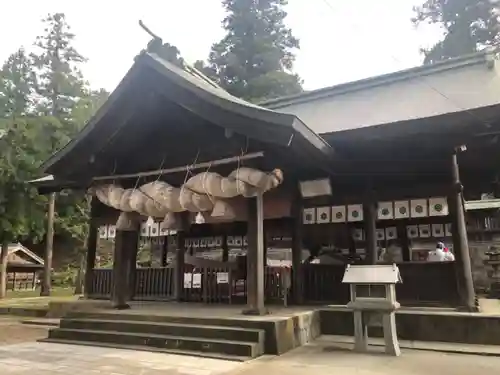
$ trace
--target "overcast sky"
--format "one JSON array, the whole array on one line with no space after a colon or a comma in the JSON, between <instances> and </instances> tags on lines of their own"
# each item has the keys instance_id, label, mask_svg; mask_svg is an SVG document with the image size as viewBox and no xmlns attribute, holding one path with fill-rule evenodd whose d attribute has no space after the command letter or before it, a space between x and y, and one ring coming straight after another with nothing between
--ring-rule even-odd
<instances>
[{"instance_id":1,"label":"overcast sky","mask_svg":"<svg viewBox=\"0 0 500 375\"><path fill-rule=\"evenodd\" d=\"M145 47L150 38L137 24L140 18L165 41L177 46L188 62L206 58L212 43L219 40L224 34L219 24L224 15L220 0L143 0L139 1L97 0L76 1L62 0L20 0L2 4L2 19L0 23L0 60L5 60L7 56L21 46L30 47L35 37L43 31L40 21L47 13L64 12L76 36L76 48L89 59L84 68L84 74L94 88L103 87L112 91L133 62L133 57ZM416 30L410 22L412 7L425 0L289 0L287 23L301 42L301 48L297 55L295 70L305 80L305 89L314 89L412 67L420 64L422 60L419 49L430 44L439 37L439 32L429 28Z\"/></svg>"}]
</instances>

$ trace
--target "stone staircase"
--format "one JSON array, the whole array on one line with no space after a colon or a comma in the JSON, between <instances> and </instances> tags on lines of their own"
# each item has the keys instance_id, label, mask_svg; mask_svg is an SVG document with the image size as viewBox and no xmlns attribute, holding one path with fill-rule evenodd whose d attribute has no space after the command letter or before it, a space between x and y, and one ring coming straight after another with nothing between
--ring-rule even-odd
<instances>
[{"instance_id":1,"label":"stone staircase","mask_svg":"<svg viewBox=\"0 0 500 375\"><path fill-rule=\"evenodd\" d=\"M265 331L260 329L251 329L232 326L223 319L210 319L174 316L153 317L133 314L81 313L74 312L69 314L61 320L59 327L49 331L49 337L41 341L48 342L109 347L189 355L240 361L244 361L261 356L264 352Z\"/></svg>"}]
</instances>

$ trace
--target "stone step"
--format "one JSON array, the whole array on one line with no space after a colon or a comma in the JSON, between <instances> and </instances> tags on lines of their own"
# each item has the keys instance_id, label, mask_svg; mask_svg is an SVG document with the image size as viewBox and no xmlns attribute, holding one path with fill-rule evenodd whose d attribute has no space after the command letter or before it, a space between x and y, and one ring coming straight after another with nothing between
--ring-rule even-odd
<instances>
[{"instance_id":1,"label":"stone step","mask_svg":"<svg viewBox=\"0 0 500 375\"><path fill-rule=\"evenodd\" d=\"M111 313L99 312L70 312L64 316L67 319L81 319L104 320L126 321L130 321L166 323L186 324L218 326L227 326L232 327L237 326L235 323L245 324L247 327L251 322L256 324L261 323L257 320L253 321L237 319L238 318L216 317L202 317L173 315L149 315L125 313L120 313L116 311L109 312Z\"/></svg>"},{"instance_id":2,"label":"stone step","mask_svg":"<svg viewBox=\"0 0 500 375\"><path fill-rule=\"evenodd\" d=\"M217 359L230 361L243 362L253 359L252 357L238 356L216 353L190 351L186 350L170 349L131 345L126 345L114 343L94 342L79 341L63 339L48 338L39 340L39 342L45 342L58 344L73 345L86 346L110 348L117 349L139 351L143 351L168 354L183 355L205 358Z\"/></svg>"},{"instance_id":3,"label":"stone step","mask_svg":"<svg viewBox=\"0 0 500 375\"><path fill-rule=\"evenodd\" d=\"M45 307L18 307L12 306L14 307L0 307L0 315L10 315L14 316L27 317L42 318L47 316L49 310Z\"/></svg>"},{"instance_id":4,"label":"stone step","mask_svg":"<svg viewBox=\"0 0 500 375\"><path fill-rule=\"evenodd\" d=\"M153 347L162 349L188 351L207 353L215 353L220 354L254 358L263 354L263 348L261 344L253 342L248 342L188 337L147 333L137 333L109 331L72 329L58 328L49 331L49 339L54 339L98 343L117 344L131 346L143 346L147 348Z\"/></svg>"},{"instance_id":5,"label":"stone step","mask_svg":"<svg viewBox=\"0 0 500 375\"><path fill-rule=\"evenodd\" d=\"M213 339L220 339L233 341L252 342L264 345L264 331L257 329L249 329L234 327L215 326L172 323L165 323L137 321L113 320L77 319L61 319L60 328L67 329L73 329L103 331L109 331L131 333L139 333L165 335L187 337Z\"/></svg>"},{"instance_id":6,"label":"stone step","mask_svg":"<svg viewBox=\"0 0 500 375\"><path fill-rule=\"evenodd\" d=\"M58 319L38 318L40 319L28 319L22 320L22 324L27 325L33 326L50 327L58 327L60 323L60 320Z\"/></svg>"}]
</instances>

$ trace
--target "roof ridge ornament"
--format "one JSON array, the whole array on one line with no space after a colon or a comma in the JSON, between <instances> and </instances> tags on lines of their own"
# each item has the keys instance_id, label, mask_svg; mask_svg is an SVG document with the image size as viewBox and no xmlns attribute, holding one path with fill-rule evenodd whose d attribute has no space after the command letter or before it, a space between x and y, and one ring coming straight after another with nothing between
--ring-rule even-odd
<instances>
[{"instance_id":1,"label":"roof ridge ornament","mask_svg":"<svg viewBox=\"0 0 500 375\"><path fill-rule=\"evenodd\" d=\"M157 35L150 30L140 19L139 24L153 39L149 41L146 48L146 52L156 54L165 60L187 71L186 64L184 60L180 55L179 49L175 46L168 43L163 43L162 38Z\"/></svg>"},{"instance_id":2,"label":"roof ridge ornament","mask_svg":"<svg viewBox=\"0 0 500 375\"><path fill-rule=\"evenodd\" d=\"M163 43L162 38L157 35L150 30L143 22L142 20L139 20L139 24L141 28L147 32L153 39L148 42L147 49L148 52L152 52L157 53L158 50L162 47Z\"/></svg>"}]
</instances>

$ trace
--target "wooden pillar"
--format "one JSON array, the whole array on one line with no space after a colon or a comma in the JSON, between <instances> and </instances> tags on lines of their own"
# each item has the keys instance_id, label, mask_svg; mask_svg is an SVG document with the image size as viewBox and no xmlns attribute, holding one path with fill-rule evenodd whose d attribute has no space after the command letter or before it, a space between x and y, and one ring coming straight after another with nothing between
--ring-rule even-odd
<instances>
[{"instance_id":1,"label":"wooden pillar","mask_svg":"<svg viewBox=\"0 0 500 375\"><path fill-rule=\"evenodd\" d=\"M291 209L292 219L292 243L291 247L292 253L292 298L294 303L298 304L302 304L304 299L303 290L302 263L303 228L302 210L303 210L302 198L299 191L294 198Z\"/></svg>"},{"instance_id":2,"label":"wooden pillar","mask_svg":"<svg viewBox=\"0 0 500 375\"><path fill-rule=\"evenodd\" d=\"M242 314L251 315L264 315L268 313L265 307L264 282L264 241L263 218L263 197L260 193L257 197L248 199L248 222L247 237L248 241L247 260L247 307Z\"/></svg>"},{"instance_id":3,"label":"wooden pillar","mask_svg":"<svg viewBox=\"0 0 500 375\"><path fill-rule=\"evenodd\" d=\"M127 290L128 294L128 300L133 300L135 295L137 275L137 257L139 244L140 230L139 228L134 232L128 232L131 234L129 240L131 243L128 250L126 259L127 263L127 274L128 286Z\"/></svg>"},{"instance_id":4,"label":"wooden pillar","mask_svg":"<svg viewBox=\"0 0 500 375\"><path fill-rule=\"evenodd\" d=\"M453 190L450 198L450 206L452 218L453 249L455 254L457 271L459 283L459 287L460 307L468 311L477 311L477 307L475 301L475 296L468 242L465 215L465 210L463 200L463 187L460 181L459 173L459 169L457 157L457 152L455 151L452 156L451 164L452 174L452 186Z\"/></svg>"},{"instance_id":5,"label":"wooden pillar","mask_svg":"<svg viewBox=\"0 0 500 375\"><path fill-rule=\"evenodd\" d=\"M92 290L93 275L93 271L95 267L97 246L98 233L98 229L95 220L95 211L96 201L94 197L92 200L91 216L89 226L88 236L87 241L87 247L86 262L84 280L84 294L86 298L89 298L89 295Z\"/></svg>"},{"instance_id":6,"label":"wooden pillar","mask_svg":"<svg viewBox=\"0 0 500 375\"><path fill-rule=\"evenodd\" d=\"M125 309L129 308L127 301L131 294L130 291L130 261L132 254L136 254L138 244L139 230L127 231L117 230L115 240L114 260L113 265L113 283L112 304L115 309Z\"/></svg>"},{"instance_id":7,"label":"wooden pillar","mask_svg":"<svg viewBox=\"0 0 500 375\"><path fill-rule=\"evenodd\" d=\"M181 230L177 231L176 246L175 268L174 271L174 292L175 300L180 302L183 298L184 285L185 251L186 250L185 245L186 232L188 231L190 226L189 219L189 213L184 211L181 215Z\"/></svg>"},{"instance_id":8,"label":"wooden pillar","mask_svg":"<svg viewBox=\"0 0 500 375\"><path fill-rule=\"evenodd\" d=\"M4 239L2 242L0 252L0 300L6 297L7 286L8 276L8 250L10 241Z\"/></svg>"},{"instance_id":9,"label":"wooden pillar","mask_svg":"<svg viewBox=\"0 0 500 375\"><path fill-rule=\"evenodd\" d=\"M51 193L49 197L49 201L47 219L47 226L46 243L44 261L44 269L43 278L40 295L43 296L50 296L51 288L52 259L53 255L53 246L54 228L55 206L56 193Z\"/></svg>"},{"instance_id":10,"label":"wooden pillar","mask_svg":"<svg viewBox=\"0 0 500 375\"><path fill-rule=\"evenodd\" d=\"M377 247L376 221L377 219L377 204L372 195L363 203L363 216L365 227L365 241L366 245L365 249L366 253L366 264L376 264L378 256Z\"/></svg>"},{"instance_id":11,"label":"wooden pillar","mask_svg":"<svg viewBox=\"0 0 500 375\"><path fill-rule=\"evenodd\" d=\"M406 225L401 225L401 224L397 226L397 235L400 242L401 249L402 253L402 257L403 261L411 261L410 240L408 237L408 234L406 229Z\"/></svg>"},{"instance_id":12,"label":"wooden pillar","mask_svg":"<svg viewBox=\"0 0 500 375\"><path fill-rule=\"evenodd\" d=\"M75 286L73 294L76 295L82 295L83 293L84 285L84 279L85 257L85 253L81 252L79 252L78 257L78 261L79 261L77 273L75 279Z\"/></svg>"},{"instance_id":13,"label":"wooden pillar","mask_svg":"<svg viewBox=\"0 0 500 375\"><path fill-rule=\"evenodd\" d=\"M161 256L161 267L166 267L167 263L168 248L169 242L169 235L168 235L164 237L164 241L162 245Z\"/></svg>"},{"instance_id":14,"label":"wooden pillar","mask_svg":"<svg viewBox=\"0 0 500 375\"><path fill-rule=\"evenodd\" d=\"M229 260L229 248L227 242L227 234L225 233L222 237L222 261L224 262L228 262Z\"/></svg>"}]
</instances>

